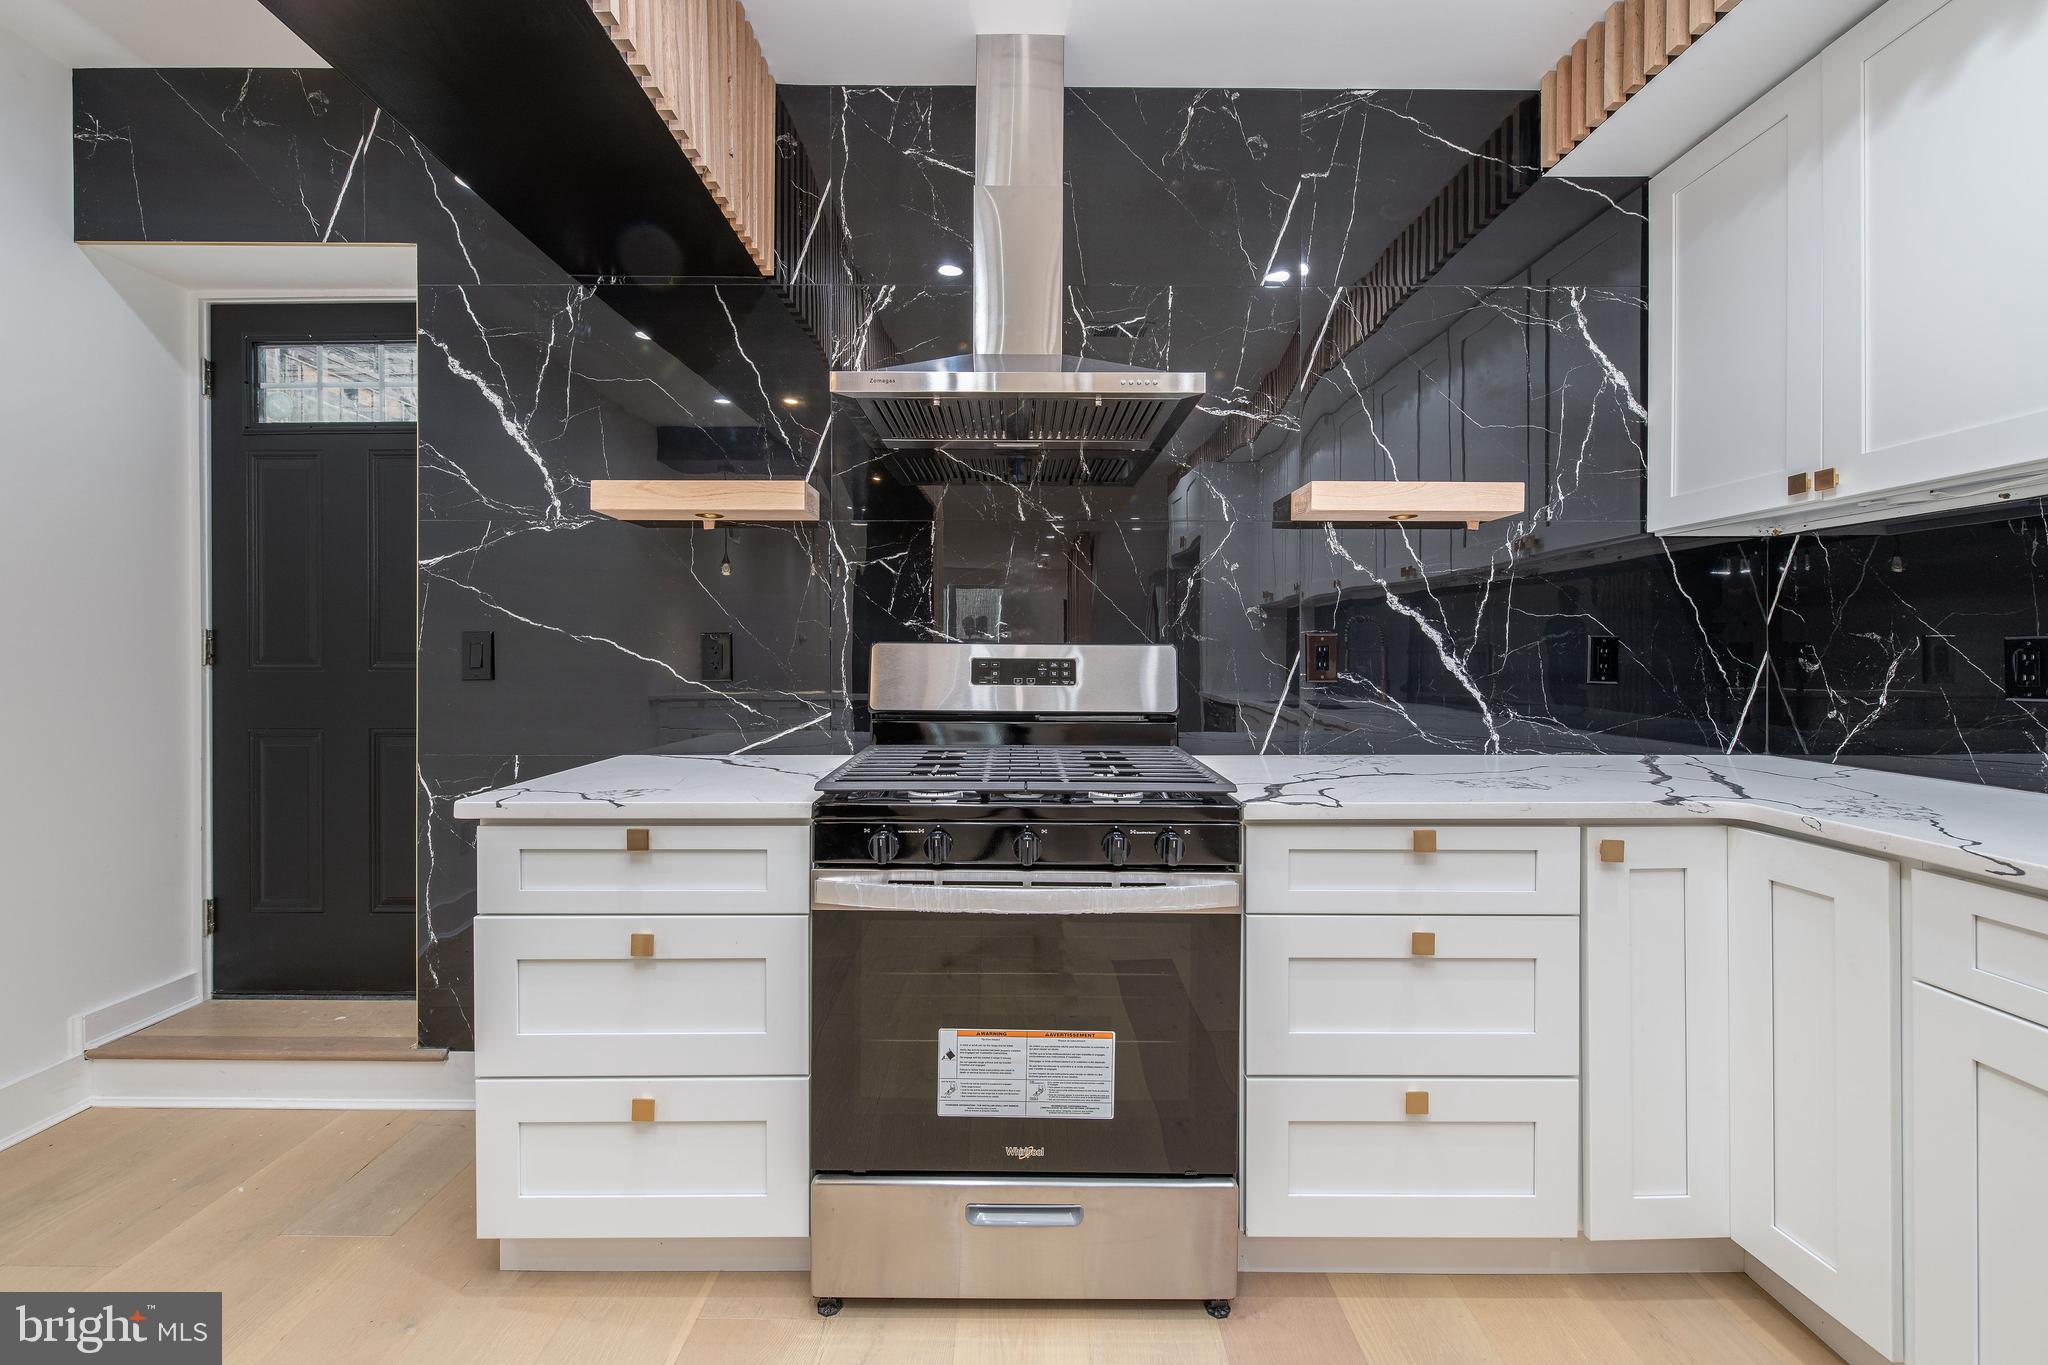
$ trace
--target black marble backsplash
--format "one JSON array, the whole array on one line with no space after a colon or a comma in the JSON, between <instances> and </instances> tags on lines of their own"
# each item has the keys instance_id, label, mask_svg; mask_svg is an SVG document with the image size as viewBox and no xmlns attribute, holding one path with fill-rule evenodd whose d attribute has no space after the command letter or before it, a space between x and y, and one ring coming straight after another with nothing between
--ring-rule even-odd
<instances>
[{"instance_id":1,"label":"black marble backsplash","mask_svg":"<svg viewBox=\"0 0 2048 1365\"><path fill-rule=\"evenodd\" d=\"M762 321L787 306L774 284L567 277L336 72L123 69L76 73L76 231L79 239L418 243L421 350L419 527L422 1038L467 1046L474 830L449 816L458 796L628 750L850 749L863 725L867 645L885 639L1168 641L1180 647L1184 737L1193 749L1427 752L1771 751L2048 791L2048 708L2001 698L2003 638L2048 633L2048 506L2018 503L1958 524L1867 527L1767 541L1664 540L1643 535L1644 197L1637 182L1542 182L1515 201L1354 348L1325 355L1355 302L1344 293L1465 164L1527 92L1070 90L1067 95L1069 349L1210 375L1201 410L1131 487L914 485L825 394L831 366L926 359L967 349L971 293L939 265L970 265L973 99L968 89L784 87L781 98L818 181L815 205L864 304L853 326L795 348ZM1272 501L1307 478L1394 476L1525 480L1529 511L1476 532L1275 529ZM727 471L811 477L826 516L806 527L642 528L592 515L589 480ZM466 628L497 632L497 680L460 682L458 640ZM1337 633L1340 678L1304 679L1296 643L1310 629ZM731 633L732 682L702 676L703 633ZM1615 640L1616 682L1590 678L1594 638ZM653 317L690 343L665 350L635 335Z\"/></svg>"}]
</instances>

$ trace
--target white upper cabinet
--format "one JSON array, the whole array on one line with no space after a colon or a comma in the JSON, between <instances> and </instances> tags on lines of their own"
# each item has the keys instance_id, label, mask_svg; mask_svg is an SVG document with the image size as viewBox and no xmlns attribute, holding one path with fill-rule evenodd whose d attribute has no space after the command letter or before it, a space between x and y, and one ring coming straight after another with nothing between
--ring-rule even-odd
<instances>
[{"instance_id":1,"label":"white upper cabinet","mask_svg":"<svg viewBox=\"0 0 2048 1365\"><path fill-rule=\"evenodd\" d=\"M1898 1191L1900 1138L1897 867L1887 861L1740 828L1728 834L1731 1235L1741 1247L1888 1359L1898 1359L1903 1252Z\"/></svg>"},{"instance_id":2,"label":"white upper cabinet","mask_svg":"<svg viewBox=\"0 0 2048 1365\"><path fill-rule=\"evenodd\" d=\"M1735 520L1785 501L1789 473L1810 469L1820 447L1821 272L1820 267L1820 63L1817 58L1654 179L1650 197L1650 470L1646 525L1654 533Z\"/></svg>"},{"instance_id":3,"label":"white upper cabinet","mask_svg":"<svg viewBox=\"0 0 2048 1365\"><path fill-rule=\"evenodd\" d=\"M2039 380L2048 345L2048 274L2036 268L2041 221L2048 217L2048 182L2032 171L2039 74L2048 64L2048 6L2037 0L1891 0L1785 82L1655 178L1651 187L1651 473L1646 523L1651 532L1772 533L1995 500L2048 486L2048 391Z\"/></svg>"},{"instance_id":4,"label":"white upper cabinet","mask_svg":"<svg viewBox=\"0 0 2048 1365\"><path fill-rule=\"evenodd\" d=\"M2048 68L2048 7L2039 0L1893 0L1823 53L1826 463L1839 473L1843 497L1905 489L1956 495L2048 460L2048 272L2039 267L2048 196L2037 139L2043 70Z\"/></svg>"}]
</instances>

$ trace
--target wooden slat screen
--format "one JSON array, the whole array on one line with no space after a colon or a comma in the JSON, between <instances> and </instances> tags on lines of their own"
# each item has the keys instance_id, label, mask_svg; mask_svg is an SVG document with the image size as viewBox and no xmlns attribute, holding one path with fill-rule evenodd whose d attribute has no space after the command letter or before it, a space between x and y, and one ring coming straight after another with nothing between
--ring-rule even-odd
<instances>
[{"instance_id":1,"label":"wooden slat screen","mask_svg":"<svg viewBox=\"0 0 2048 1365\"><path fill-rule=\"evenodd\" d=\"M1737 4L1739 0L1616 0L1543 78L1539 94L1541 105L1540 163L1544 169L1552 167L1646 85Z\"/></svg>"},{"instance_id":2,"label":"wooden slat screen","mask_svg":"<svg viewBox=\"0 0 2048 1365\"><path fill-rule=\"evenodd\" d=\"M774 274L775 214L777 197L775 150L777 108L774 82L739 0L591 0L591 7L763 275Z\"/></svg>"}]
</instances>

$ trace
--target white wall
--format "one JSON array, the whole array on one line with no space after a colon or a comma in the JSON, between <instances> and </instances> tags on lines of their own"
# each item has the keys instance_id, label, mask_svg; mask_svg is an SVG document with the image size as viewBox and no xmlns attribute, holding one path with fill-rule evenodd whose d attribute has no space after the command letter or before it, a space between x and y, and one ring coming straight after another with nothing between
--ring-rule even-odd
<instances>
[{"instance_id":1,"label":"white wall","mask_svg":"<svg viewBox=\"0 0 2048 1365\"><path fill-rule=\"evenodd\" d=\"M0 1088L77 1056L72 1020L199 970L200 826L199 471L190 312L175 287L134 274L118 287L72 241L69 69L0 28L0 264L8 284L0 323L0 751ZM0 1103L0 1141L16 1128L7 1106Z\"/></svg>"}]
</instances>

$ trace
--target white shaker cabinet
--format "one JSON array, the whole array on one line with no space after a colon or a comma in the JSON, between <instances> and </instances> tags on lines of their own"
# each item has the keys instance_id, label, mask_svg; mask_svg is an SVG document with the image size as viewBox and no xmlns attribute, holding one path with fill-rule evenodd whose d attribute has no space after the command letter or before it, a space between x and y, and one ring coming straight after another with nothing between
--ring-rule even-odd
<instances>
[{"instance_id":1,"label":"white shaker cabinet","mask_svg":"<svg viewBox=\"0 0 2048 1365\"><path fill-rule=\"evenodd\" d=\"M1899 1200L1898 868L1886 861L1757 831L1735 829L1729 838L1730 1222L1734 1241L1874 1349L1897 1359L1903 1254Z\"/></svg>"},{"instance_id":2,"label":"white shaker cabinet","mask_svg":"<svg viewBox=\"0 0 2048 1365\"><path fill-rule=\"evenodd\" d=\"M1739 520L1788 504L1788 475L1815 467L1821 443L1821 62L1815 59L1653 179L1650 189L1649 470L1646 529L1659 533Z\"/></svg>"},{"instance_id":3,"label":"white shaker cabinet","mask_svg":"<svg viewBox=\"0 0 2048 1365\"><path fill-rule=\"evenodd\" d=\"M1911 1360L1929 1365L2017 1365L2040 1360L2048 1337L2048 1297L2041 1290L2048 1273L2048 1079L2048 1029L1917 982L1911 992L1914 1157L1907 1180L1913 1215L1911 1262L1914 1308Z\"/></svg>"},{"instance_id":4,"label":"white shaker cabinet","mask_svg":"<svg viewBox=\"0 0 2048 1365\"><path fill-rule=\"evenodd\" d=\"M2048 7L2039 0L1891 0L1822 54L1825 452L1845 497L1903 489L1924 497L1958 496L2031 467L2038 476L2048 452L2048 388L2040 380L2048 345L2048 273L2039 268L2042 224L2048 217L2048 185L2035 147L2043 70L2048 68Z\"/></svg>"},{"instance_id":5,"label":"white shaker cabinet","mask_svg":"<svg viewBox=\"0 0 2048 1365\"><path fill-rule=\"evenodd\" d=\"M1802 69L1651 180L1650 485L1645 526L1654 533L1766 533L1842 524L2016 497L2048 487L2048 395L2038 378L2048 351L2048 273L2036 268L2048 186L2029 156L2039 103L2039 73L2048 67L2048 6L2037 0L1889 0Z\"/></svg>"},{"instance_id":6,"label":"white shaker cabinet","mask_svg":"<svg viewBox=\"0 0 2048 1365\"><path fill-rule=\"evenodd\" d=\"M1584 1077L1585 1234L1591 1240L1720 1237L1729 1236L1727 831L1719 827L1639 827L1588 828L1585 833L1585 1044Z\"/></svg>"}]
</instances>

